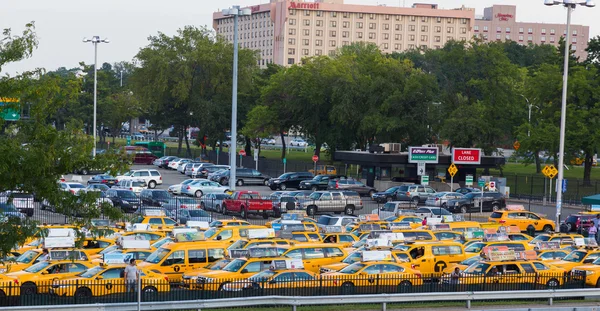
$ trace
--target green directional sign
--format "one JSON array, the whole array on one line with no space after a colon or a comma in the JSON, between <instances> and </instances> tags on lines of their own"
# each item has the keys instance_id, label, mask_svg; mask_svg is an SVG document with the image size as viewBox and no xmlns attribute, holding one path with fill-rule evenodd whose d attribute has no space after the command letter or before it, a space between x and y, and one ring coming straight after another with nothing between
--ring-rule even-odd
<instances>
[{"instance_id":1,"label":"green directional sign","mask_svg":"<svg viewBox=\"0 0 600 311\"><path fill-rule=\"evenodd\" d=\"M19 98L12 98L0 97L0 117L6 121L18 121L21 117L19 109Z\"/></svg>"},{"instance_id":2,"label":"green directional sign","mask_svg":"<svg viewBox=\"0 0 600 311\"><path fill-rule=\"evenodd\" d=\"M287 159L285 158L283 158L283 163L286 164L287 163Z\"/></svg>"},{"instance_id":3,"label":"green directional sign","mask_svg":"<svg viewBox=\"0 0 600 311\"><path fill-rule=\"evenodd\" d=\"M421 178L421 185L425 186L428 185L429 185L429 176L427 175L422 175Z\"/></svg>"},{"instance_id":4,"label":"green directional sign","mask_svg":"<svg viewBox=\"0 0 600 311\"><path fill-rule=\"evenodd\" d=\"M466 184L468 186L472 186L473 184L473 175L466 175L465 185Z\"/></svg>"},{"instance_id":5,"label":"green directional sign","mask_svg":"<svg viewBox=\"0 0 600 311\"><path fill-rule=\"evenodd\" d=\"M409 147L408 162L411 163L430 163L437 164L439 160L438 157L438 148L434 147Z\"/></svg>"}]
</instances>

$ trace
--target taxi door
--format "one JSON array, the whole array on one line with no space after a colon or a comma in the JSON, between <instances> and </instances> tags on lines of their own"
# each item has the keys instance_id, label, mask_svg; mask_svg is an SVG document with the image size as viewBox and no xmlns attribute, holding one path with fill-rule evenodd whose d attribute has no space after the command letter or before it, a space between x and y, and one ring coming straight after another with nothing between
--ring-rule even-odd
<instances>
[{"instance_id":1,"label":"taxi door","mask_svg":"<svg viewBox=\"0 0 600 311\"><path fill-rule=\"evenodd\" d=\"M413 260L413 264L416 270L420 271L424 274L430 274L434 272L434 268L435 264L434 259L431 253L431 248L424 246L417 246L412 249L409 252Z\"/></svg>"},{"instance_id":2,"label":"taxi door","mask_svg":"<svg viewBox=\"0 0 600 311\"><path fill-rule=\"evenodd\" d=\"M108 269L99 275L94 282L94 284L99 284L99 286L90 286L93 292L93 296L106 295L120 293L124 293L126 290L123 276L124 272L124 267L115 267Z\"/></svg>"},{"instance_id":3,"label":"taxi door","mask_svg":"<svg viewBox=\"0 0 600 311\"><path fill-rule=\"evenodd\" d=\"M160 265L160 271L168 276L170 282L176 282L180 280L187 266L185 256L185 250L178 250L174 251L166 258L163 261Z\"/></svg>"},{"instance_id":4,"label":"taxi door","mask_svg":"<svg viewBox=\"0 0 600 311\"><path fill-rule=\"evenodd\" d=\"M543 229L543 224L540 222L541 218L535 214L531 213L527 213L528 222L528 226L530 224L534 226L536 231L542 231Z\"/></svg>"}]
</instances>

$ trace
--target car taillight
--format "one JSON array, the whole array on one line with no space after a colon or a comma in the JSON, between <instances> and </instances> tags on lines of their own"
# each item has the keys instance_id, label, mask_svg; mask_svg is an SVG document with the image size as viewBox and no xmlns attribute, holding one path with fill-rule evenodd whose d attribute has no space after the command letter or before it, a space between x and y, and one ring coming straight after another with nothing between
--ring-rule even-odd
<instances>
[{"instance_id":1,"label":"car taillight","mask_svg":"<svg viewBox=\"0 0 600 311\"><path fill-rule=\"evenodd\" d=\"M186 186L188 187L185 189L190 190L190 186Z\"/></svg>"},{"instance_id":2,"label":"car taillight","mask_svg":"<svg viewBox=\"0 0 600 311\"><path fill-rule=\"evenodd\" d=\"M187 205L182 205L179 207L186 209L187 209Z\"/></svg>"},{"instance_id":3,"label":"car taillight","mask_svg":"<svg viewBox=\"0 0 600 311\"><path fill-rule=\"evenodd\" d=\"M417 278L421 279L420 278L422 277L421 274L418 273L414 274L418 277Z\"/></svg>"},{"instance_id":4,"label":"car taillight","mask_svg":"<svg viewBox=\"0 0 600 311\"><path fill-rule=\"evenodd\" d=\"M411 268L414 269L417 267L413 264L411 264Z\"/></svg>"},{"instance_id":5,"label":"car taillight","mask_svg":"<svg viewBox=\"0 0 600 311\"><path fill-rule=\"evenodd\" d=\"M19 280L15 279L13 281L17 286L19 284Z\"/></svg>"},{"instance_id":6,"label":"car taillight","mask_svg":"<svg viewBox=\"0 0 600 311\"><path fill-rule=\"evenodd\" d=\"M130 187L129 190L133 191L133 188Z\"/></svg>"},{"instance_id":7,"label":"car taillight","mask_svg":"<svg viewBox=\"0 0 600 311\"><path fill-rule=\"evenodd\" d=\"M162 176L160 176L159 179L162 180Z\"/></svg>"},{"instance_id":8,"label":"car taillight","mask_svg":"<svg viewBox=\"0 0 600 311\"><path fill-rule=\"evenodd\" d=\"M192 172L195 171L195 168L192 168Z\"/></svg>"},{"instance_id":9,"label":"car taillight","mask_svg":"<svg viewBox=\"0 0 600 311\"><path fill-rule=\"evenodd\" d=\"M503 223L502 224L506 222L505 220L499 220L499 223Z\"/></svg>"},{"instance_id":10,"label":"car taillight","mask_svg":"<svg viewBox=\"0 0 600 311\"><path fill-rule=\"evenodd\" d=\"M410 192L406 192L406 196L410 196Z\"/></svg>"},{"instance_id":11,"label":"car taillight","mask_svg":"<svg viewBox=\"0 0 600 311\"><path fill-rule=\"evenodd\" d=\"M336 181L336 189L339 189L339 182Z\"/></svg>"},{"instance_id":12,"label":"car taillight","mask_svg":"<svg viewBox=\"0 0 600 311\"><path fill-rule=\"evenodd\" d=\"M435 198L435 201L439 201L439 198Z\"/></svg>"},{"instance_id":13,"label":"car taillight","mask_svg":"<svg viewBox=\"0 0 600 311\"><path fill-rule=\"evenodd\" d=\"M70 190L71 193L74 194L75 194L75 191L74 190Z\"/></svg>"}]
</instances>

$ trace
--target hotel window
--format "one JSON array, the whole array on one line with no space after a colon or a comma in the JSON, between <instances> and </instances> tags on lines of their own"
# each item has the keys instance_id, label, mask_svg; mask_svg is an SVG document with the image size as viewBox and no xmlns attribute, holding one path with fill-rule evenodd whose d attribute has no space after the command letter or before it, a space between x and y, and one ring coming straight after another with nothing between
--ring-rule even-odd
<instances>
[{"instance_id":1,"label":"hotel window","mask_svg":"<svg viewBox=\"0 0 600 311\"><path fill-rule=\"evenodd\" d=\"M323 30L316 30L316 36L318 37L322 37L323 35Z\"/></svg>"},{"instance_id":2,"label":"hotel window","mask_svg":"<svg viewBox=\"0 0 600 311\"><path fill-rule=\"evenodd\" d=\"M578 33L577 30L573 30L572 34L573 36L577 36Z\"/></svg>"},{"instance_id":3,"label":"hotel window","mask_svg":"<svg viewBox=\"0 0 600 311\"><path fill-rule=\"evenodd\" d=\"M376 37L375 33L369 33L369 39L375 39Z\"/></svg>"},{"instance_id":4,"label":"hotel window","mask_svg":"<svg viewBox=\"0 0 600 311\"><path fill-rule=\"evenodd\" d=\"M288 55L295 55L295 49L293 48L289 48L288 51Z\"/></svg>"},{"instance_id":5,"label":"hotel window","mask_svg":"<svg viewBox=\"0 0 600 311\"><path fill-rule=\"evenodd\" d=\"M424 50L428 48L428 46L426 45L421 45L420 48Z\"/></svg>"},{"instance_id":6,"label":"hotel window","mask_svg":"<svg viewBox=\"0 0 600 311\"><path fill-rule=\"evenodd\" d=\"M496 40L500 40L501 39L501 35L499 34L496 35Z\"/></svg>"},{"instance_id":7,"label":"hotel window","mask_svg":"<svg viewBox=\"0 0 600 311\"><path fill-rule=\"evenodd\" d=\"M474 26L474 32L478 32L479 30L479 26Z\"/></svg>"},{"instance_id":8,"label":"hotel window","mask_svg":"<svg viewBox=\"0 0 600 311\"><path fill-rule=\"evenodd\" d=\"M541 33L543 35L547 34L546 33L546 29L544 28L542 28Z\"/></svg>"},{"instance_id":9,"label":"hotel window","mask_svg":"<svg viewBox=\"0 0 600 311\"><path fill-rule=\"evenodd\" d=\"M362 39L363 37L363 33L361 32L357 32L357 38Z\"/></svg>"},{"instance_id":10,"label":"hotel window","mask_svg":"<svg viewBox=\"0 0 600 311\"><path fill-rule=\"evenodd\" d=\"M397 41L401 41L402 39L402 35L400 34L396 34L395 37L396 42Z\"/></svg>"},{"instance_id":11,"label":"hotel window","mask_svg":"<svg viewBox=\"0 0 600 311\"><path fill-rule=\"evenodd\" d=\"M306 10L304 12L304 16L310 16L310 11Z\"/></svg>"},{"instance_id":12,"label":"hotel window","mask_svg":"<svg viewBox=\"0 0 600 311\"><path fill-rule=\"evenodd\" d=\"M461 33L464 34L468 33L467 32L467 29L464 27L461 28Z\"/></svg>"},{"instance_id":13,"label":"hotel window","mask_svg":"<svg viewBox=\"0 0 600 311\"><path fill-rule=\"evenodd\" d=\"M488 40L488 35L487 34L483 34L483 38L484 40Z\"/></svg>"},{"instance_id":14,"label":"hotel window","mask_svg":"<svg viewBox=\"0 0 600 311\"><path fill-rule=\"evenodd\" d=\"M414 32L416 27L414 26L416 25L409 25L409 31L410 31Z\"/></svg>"},{"instance_id":15,"label":"hotel window","mask_svg":"<svg viewBox=\"0 0 600 311\"><path fill-rule=\"evenodd\" d=\"M451 18L447 18L447 23L453 23L453 19Z\"/></svg>"},{"instance_id":16,"label":"hotel window","mask_svg":"<svg viewBox=\"0 0 600 311\"><path fill-rule=\"evenodd\" d=\"M375 19L375 14L369 14L369 18L371 19Z\"/></svg>"},{"instance_id":17,"label":"hotel window","mask_svg":"<svg viewBox=\"0 0 600 311\"><path fill-rule=\"evenodd\" d=\"M396 50L400 50L401 48L401 44L396 44L394 45L395 49Z\"/></svg>"},{"instance_id":18,"label":"hotel window","mask_svg":"<svg viewBox=\"0 0 600 311\"><path fill-rule=\"evenodd\" d=\"M488 32L488 26L484 26L483 30L484 32Z\"/></svg>"},{"instance_id":19,"label":"hotel window","mask_svg":"<svg viewBox=\"0 0 600 311\"><path fill-rule=\"evenodd\" d=\"M572 43L577 43L577 38L572 38Z\"/></svg>"},{"instance_id":20,"label":"hotel window","mask_svg":"<svg viewBox=\"0 0 600 311\"><path fill-rule=\"evenodd\" d=\"M333 18L337 17L337 12L331 12L331 17L335 17Z\"/></svg>"},{"instance_id":21,"label":"hotel window","mask_svg":"<svg viewBox=\"0 0 600 311\"><path fill-rule=\"evenodd\" d=\"M467 19L463 18L461 20L461 24L462 24L466 25L467 23Z\"/></svg>"},{"instance_id":22,"label":"hotel window","mask_svg":"<svg viewBox=\"0 0 600 311\"><path fill-rule=\"evenodd\" d=\"M518 40L521 41L525 40L524 39L524 38L521 34L519 37L518 35Z\"/></svg>"},{"instance_id":23,"label":"hotel window","mask_svg":"<svg viewBox=\"0 0 600 311\"><path fill-rule=\"evenodd\" d=\"M331 27L337 27L337 22L335 21L331 21L330 24Z\"/></svg>"},{"instance_id":24,"label":"hotel window","mask_svg":"<svg viewBox=\"0 0 600 311\"><path fill-rule=\"evenodd\" d=\"M334 40L330 40L330 45L331 47L335 47L336 45L336 41Z\"/></svg>"},{"instance_id":25,"label":"hotel window","mask_svg":"<svg viewBox=\"0 0 600 311\"><path fill-rule=\"evenodd\" d=\"M350 26L350 22L343 22L343 28L349 28Z\"/></svg>"},{"instance_id":26,"label":"hotel window","mask_svg":"<svg viewBox=\"0 0 600 311\"><path fill-rule=\"evenodd\" d=\"M382 36L384 36L384 40L389 40L389 35L390 34L386 33Z\"/></svg>"},{"instance_id":27,"label":"hotel window","mask_svg":"<svg viewBox=\"0 0 600 311\"><path fill-rule=\"evenodd\" d=\"M441 28L442 30L441 26L435 26L435 32L437 33L441 33Z\"/></svg>"},{"instance_id":28,"label":"hotel window","mask_svg":"<svg viewBox=\"0 0 600 311\"><path fill-rule=\"evenodd\" d=\"M288 41L289 44L294 45L296 44L296 42L294 38L289 38Z\"/></svg>"},{"instance_id":29,"label":"hotel window","mask_svg":"<svg viewBox=\"0 0 600 311\"><path fill-rule=\"evenodd\" d=\"M348 12L344 12L343 14L343 18L349 18L350 14Z\"/></svg>"},{"instance_id":30,"label":"hotel window","mask_svg":"<svg viewBox=\"0 0 600 311\"><path fill-rule=\"evenodd\" d=\"M290 19L289 21L289 25L296 25L296 19Z\"/></svg>"},{"instance_id":31,"label":"hotel window","mask_svg":"<svg viewBox=\"0 0 600 311\"><path fill-rule=\"evenodd\" d=\"M546 36L541 36L541 42L545 42L546 40Z\"/></svg>"},{"instance_id":32,"label":"hotel window","mask_svg":"<svg viewBox=\"0 0 600 311\"><path fill-rule=\"evenodd\" d=\"M288 63L289 65L293 65L295 61L295 59L293 58L288 58Z\"/></svg>"},{"instance_id":33,"label":"hotel window","mask_svg":"<svg viewBox=\"0 0 600 311\"><path fill-rule=\"evenodd\" d=\"M342 37L347 38L349 36L349 32L348 31L344 31L343 33L342 31Z\"/></svg>"},{"instance_id":34,"label":"hotel window","mask_svg":"<svg viewBox=\"0 0 600 311\"><path fill-rule=\"evenodd\" d=\"M428 17L422 17L421 20L423 22L428 22Z\"/></svg>"},{"instance_id":35,"label":"hotel window","mask_svg":"<svg viewBox=\"0 0 600 311\"><path fill-rule=\"evenodd\" d=\"M448 27L447 29L447 33L454 33L454 28L452 27Z\"/></svg>"},{"instance_id":36,"label":"hotel window","mask_svg":"<svg viewBox=\"0 0 600 311\"><path fill-rule=\"evenodd\" d=\"M415 22L416 20L416 16L411 16L410 19L411 22Z\"/></svg>"},{"instance_id":37,"label":"hotel window","mask_svg":"<svg viewBox=\"0 0 600 311\"><path fill-rule=\"evenodd\" d=\"M428 36L426 35L421 35L421 41L428 41Z\"/></svg>"},{"instance_id":38,"label":"hotel window","mask_svg":"<svg viewBox=\"0 0 600 311\"><path fill-rule=\"evenodd\" d=\"M361 19L363 18L363 13L358 13L358 18Z\"/></svg>"},{"instance_id":39,"label":"hotel window","mask_svg":"<svg viewBox=\"0 0 600 311\"><path fill-rule=\"evenodd\" d=\"M307 46L308 44L309 46L309 40L307 39L303 39L303 45Z\"/></svg>"},{"instance_id":40,"label":"hotel window","mask_svg":"<svg viewBox=\"0 0 600 311\"><path fill-rule=\"evenodd\" d=\"M334 57L336 55L336 51L334 50L330 50L328 53L330 57Z\"/></svg>"},{"instance_id":41,"label":"hotel window","mask_svg":"<svg viewBox=\"0 0 600 311\"><path fill-rule=\"evenodd\" d=\"M466 37L461 37L460 40L463 41L467 41Z\"/></svg>"},{"instance_id":42,"label":"hotel window","mask_svg":"<svg viewBox=\"0 0 600 311\"><path fill-rule=\"evenodd\" d=\"M386 14L385 16L385 20L390 20L390 16Z\"/></svg>"},{"instance_id":43,"label":"hotel window","mask_svg":"<svg viewBox=\"0 0 600 311\"><path fill-rule=\"evenodd\" d=\"M321 20L317 20L316 23L317 28L318 27L322 27L323 25L323 21Z\"/></svg>"},{"instance_id":44,"label":"hotel window","mask_svg":"<svg viewBox=\"0 0 600 311\"><path fill-rule=\"evenodd\" d=\"M571 48L571 50L576 51L577 50L577 46L576 45L572 45Z\"/></svg>"},{"instance_id":45,"label":"hotel window","mask_svg":"<svg viewBox=\"0 0 600 311\"><path fill-rule=\"evenodd\" d=\"M533 33L533 29L531 28L529 28L528 31L529 34L532 34Z\"/></svg>"},{"instance_id":46,"label":"hotel window","mask_svg":"<svg viewBox=\"0 0 600 311\"><path fill-rule=\"evenodd\" d=\"M304 30L303 31L304 36L310 36L310 30L306 29Z\"/></svg>"},{"instance_id":47,"label":"hotel window","mask_svg":"<svg viewBox=\"0 0 600 311\"><path fill-rule=\"evenodd\" d=\"M409 41L415 41L415 35L409 35Z\"/></svg>"},{"instance_id":48,"label":"hotel window","mask_svg":"<svg viewBox=\"0 0 600 311\"><path fill-rule=\"evenodd\" d=\"M317 17L322 17L323 13L322 11L317 11L316 14Z\"/></svg>"},{"instance_id":49,"label":"hotel window","mask_svg":"<svg viewBox=\"0 0 600 311\"><path fill-rule=\"evenodd\" d=\"M511 40L511 39L510 35L506 35L505 38L505 40Z\"/></svg>"},{"instance_id":50,"label":"hotel window","mask_svg":"<svg viewBox=\"0 0 600 311\"><path fill-rule=\"evenodd\" d=\"M409 44L408 47L408 49L414 49L415 47L415 45L413 44Z\"/></svg>"},{"instance_id":51,"label":"hotel window","mask_svg":"<svg viewBox=\"0 0 600 311\"><path fill-rule=\"evenodd\" d=\"M337 32L335 31L330 31L330 37L336 37L337 36Z\"/></svg>"},{"instance_id":52,"label":"hotel window","mask_svg":"<svg viewBox=\"0 0 600 311\"><path fill-rule=\"evenodd\" d=\"M315 55L322 55L322 50L318 49L316 50L315 51Z\"/></svg>"},{"instance_id":53,"label":"hotel window","mask_svg":"<svg viewBox=\"0 0 600 311\"><path fill-rule=\"evenodd\" d=\"M384 24L383 26L384 30L389 30L389 24Z\"/></svg>"},{"instance_id":54,"label":"hotel window","mask_svg":"<svg viewBox=\"0 0 600 311\"><path fill-rule=\"evenodd\" d=\"M304 21L303 19L304 26L310 26L310 20L306 19Z\"/></svg>"},{"instance_id":55,"label":"hotel window","mask_svg":"<svg viewBox=\"0 0 600 311\"><path fill-rule=\"evenodd\" d=\"M427 32L428 31L428 27L423 25L422 27L421 25L421 31L423 32Z\"/></svg>"},{"instance_id":56,"label":"hotel window","mask_svg":"<svg viewBox=\"0 0 600 311\"><path fill-rule=\"evenodd\" d=\"M550 38L550 42L553 43L555 42L555 37L551 36Z\"/></svg>"},{"instance_id":57,"label":"hotel window","mask_svg":"<svg viewBox=\"0 0 600 311\"><path fill-rule=\"evenodd\" d=\"M439 36L435 36L434 38L435 42L441 42L441 37Z\"/></svg>"},{"instance_id":58,"label":"hotel window","mask_svg":"<svg viewBox=\"0 0 600 311\"><path fill-rule=\"evenodd\" d=\"M297 15L296 14L296 10L290 10L290 12L289 12L291 16Z\"/></svg>"},{"instance_id":59,"label":"hotel window","mask_svg":"<svg viewBox=\"0 0 600 311\"><path fill-rule=\"evenodd\" d=\"M315 45L318 46L322 46L322 40L315 40Z\"/></svg>"},{"instance_id":60,"label":"hotel window","mask_svg":"<svg viewBox=\"0 0 600 311\"><path fill-rule=\"evenodd\" d=\"M511 32L511 28L507 27L505 30L506 33L510 33Z\"/></svg>"},{"instance_id":61,"label":"hotel window","mask_svg":"<svg viewBox=\"0 0 600 311\"><path fill-rule=\"evenodd\" d=\"M499 33L502 31L501 28L502 27L497 27L496 32Z\"/></svg>"},{"instance_id":62,"label":"hotel window","mask_svg":"<svg viewBox=\"0 0 600 311\"><path fill-rule=\"evenodd\" d=\"M347 46L351 44L350 43L349 41L343 41L342 44L343 46Z\"/></svg>"},{"instance_id":63,"label":"hotel window","mask_svg":"<svg viewBox=\"0 0 600 311\"><path fill-rule=\"evenodd\" d=\"M296 29L289 29L289 35L296 35Z\"/></svg>"},{"instance_id":64,"label":"hotel window","mask_svg":"<svg viewBox=\"0 0 600 311\"><path fill-rule=\"evenodd\" d=\"M362 22L358 22L356 23L357 27L357 28L362 29L363 27L363 23Z\"/></svg>"},{"instance_id":65,"label":"hotel window","mask_svg":"<svg viewBox=\"0 0 600 311\"><path fill-rule=\"evenodd\" d=\"M437 17L436 21L438 22L436 23L441 23L442 19L441 17Z\"/></svg>"},{"instance_id":66,"label":"hotel window","mask_svg":"<svg viewBox=\"0 0 600 311\"><path fill-rule=\"evenodd\" d=\"M550 34L553 35L555 34L555 29L550 29Z\"/></svg>"},{"instance_id":67,"label":"hotel window","mask_svg":"<svg viewBox=\"0 0 600 311\"><path fill-rule=\"evenodd\" d=\"M302 52L304 56L305 54L305 56L309 55L309 50L307 49L303 49Z\"/></svg>"},{"instance_id":68,"label":"hotel window","mask_svg":"<svg viewBox=\"0 0 600 311\"><path fill-rule=\"evenodd\" d=\"M519 33L521 33L522 34L524 30L522 27L520 28L519 29Z\"/></svg>"},{"instance_id":69,"label":"hotel window","mask_svg":"<svg viewBox=\"0 0 600 311\"><path fill-rule=\"evenodd\" d=\"M398 15L396 15L395 18L396 21L402 21L403 20L402 16Z\"/></svg>"},{"instance_id":70,"label":"hotel window","mask_svg":"<svg viewBox=\"0 0 600 311\"><path fill-rule=\"evenodd\" d=\"M384 49L389 49L389 44L388 43L384 43L383 46Z\"/></svg>"},{"instance_id":71,"label":"hotel window","mask_svg":"<svg viewBox=\"0 0 600 311\"><path fill-rule=\"evenodd\" d=\"M533 41L533 37L532 36L528 36L528 41L531 42Z\"/></svg>"},{"instance_id":72,"label":"hotel window","mask_svg":"<svg viewBox=\"0 0 600 311\"><path fill-rule=\"evenodd\" d=\"M369 25L369 29L376 29L376 24L374 23L370 23Z\"/></svg>"},{"instance_id":73,"label":"hotel window","mask_svg":"<svg viewBox=\"0 0 600 311\"><path fill-rule=\"evenodd\" d=\"M395 25L395 30L398 31L402 31L402 25L398 24Z\"/></svg>"}]
</instances>

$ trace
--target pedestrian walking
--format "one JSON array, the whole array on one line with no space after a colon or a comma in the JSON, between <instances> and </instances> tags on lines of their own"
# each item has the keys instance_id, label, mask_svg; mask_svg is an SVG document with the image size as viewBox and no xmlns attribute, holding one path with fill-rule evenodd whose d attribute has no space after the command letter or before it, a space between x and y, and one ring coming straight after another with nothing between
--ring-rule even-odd
<instances>
[{"instance_id":1,"label":"pedestrian walking","mask_svg":"<svg viewBox=\"0 0 600 311\"><path fill-rule=\"evenodd\" d=\"M135 259L131 259L129 264L126 267L124 271L124 277L126 285L126 288L127 292L133 292L137 291L137 284L139 273L139 271L136 265Z\"/></svg>"}]
</instances>

